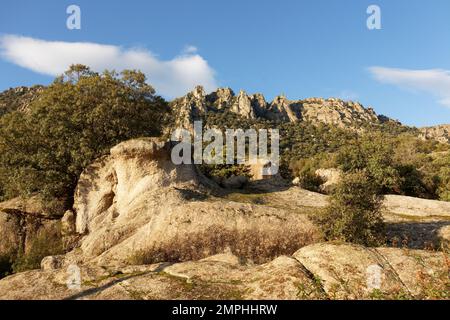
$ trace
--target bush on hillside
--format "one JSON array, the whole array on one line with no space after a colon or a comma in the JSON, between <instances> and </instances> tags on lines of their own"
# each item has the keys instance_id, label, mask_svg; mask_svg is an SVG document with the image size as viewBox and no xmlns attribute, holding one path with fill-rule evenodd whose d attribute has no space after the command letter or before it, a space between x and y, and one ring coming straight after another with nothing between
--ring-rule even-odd
<instances>
[{"instance_id":1,"label":"bush on hillside","mask_svg":"<svg viewBox=\"0 0 450 320\"><path fill-rule=\"evenodd\" d=\"M364 171L359 171L346 174L336 188L325 211L323 216L318 219L319 225L323 232L326 240L337 240L369 246L376 246L384 243L384 224L381 212L382 199L378 194L378 187Z\"/></svg>"},{"instance_id":2,"label":"bush on hillside","mask_svg":"<svg viewBox=\"0 0 450 320\"><path fill-rule=\"evenodd\" d=\"M347 145L340 150L337 155L337 163L342 171L351 173L364 170L368 177L374 184L379 194L394 193L400 193L399 187L401 178L396 168L393 160L394 148L393 144L387 142L382 134L376 133L365 135L359 138L354 142Z\"/></svg>"}]
</instances>

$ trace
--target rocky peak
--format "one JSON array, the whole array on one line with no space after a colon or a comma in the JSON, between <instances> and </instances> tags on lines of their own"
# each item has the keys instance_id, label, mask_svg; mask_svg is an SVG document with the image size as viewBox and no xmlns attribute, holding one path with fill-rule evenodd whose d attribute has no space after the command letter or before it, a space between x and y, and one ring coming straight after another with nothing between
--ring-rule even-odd
<instances>
[{"instance_id":1,"label":"rocky peak","mask_svg":"<svg viewBox=\"0 0 450 320\"><path fill-rule=\"evenodd\" d=\"M177 110L177 118L176 122L177 126L180 126L186 128L191 128L194 120L198 119L199 117L207 111L207 105L204 88L201 86L197 86L194 90L190 92L185 96L181 98L177 99L172 103L175 110Z\"/></svg>"},{"instance_id":2,"label":"rocky peak","mask_svg":"<svg viewBox=\"0 0 450 320\"><path fill-rule=\"evenodd\" d=\"M275 98L270 105L269 110L267 114L269 119L273 120L293 122L297 122L301 119L300 108L301 110L299 103L289 101L284 95L280 95Z\"/></svg>"},{"instance_id":3,"label":"rocky peak","mask_svg":"<svg viewBox=\"0 0 450 320\"><path fill-rule=\"evenodd\" d=\"M220 88L216 91L209 94L207 98L209 102L213 104L217 109L223 109L227 107L232 104L235 95L232 89L230 88Z\"/></svg>"},{"instance_id":4,"label":"rocky peak","mask_svg":"<svg viewBox=\"0 0 450 320\"><path fill-rule=\"evenodd\" d=\"M191 93L191 94L194 98L199 100L203 100L205 96L205 92L203 87L201 86L196 86L192 92Z\"/></svg>"},{"instance_id":5,"label":"rocky peak","mask_svg":"<svg viewBox=\"0 0 450 320\"><path fill-rule=\"evenodd\" d=\"M250 97L247 95L245 91L241 90L234 104L232 105L231 110L232 111L246 118L252 119L255 118L255 114L252 106Z\"/></svg>"}]
</instances>

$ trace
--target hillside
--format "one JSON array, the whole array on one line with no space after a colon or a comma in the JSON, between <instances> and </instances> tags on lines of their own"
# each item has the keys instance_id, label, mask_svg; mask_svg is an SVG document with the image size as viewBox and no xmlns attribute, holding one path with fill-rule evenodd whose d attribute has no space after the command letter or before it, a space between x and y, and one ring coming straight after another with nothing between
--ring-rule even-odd
<instances>
[{"instance_id":1,"label":"hillside","mask_svg":"<svg viewBox=\"0 0 450 320\"><path fill-rule=\"evenodd\" d=\"M0 121L0 213L0 299L176 299L236 299L373 299L377 298L448 299L448 255L450 208L450 200L449 144L420 138L417 130L405 126L355 102L314 98L291 102L282 95L267 103L261 94L248 95L241 91L237 96L228 88L206 94L201 87L169 103L160 98L139 71L125 71L120 74L96 74L84 66L74 66L66 73L67 78L46 87L12 89L0 95L4 111ZM197 118L210 128L276 128L280 130L281 173L274 177L254 177L251 165L212 165L174 164L170 155L176 143L168 141L167 135L175 126L189 128ZM366 280L368 269L375 267L381 273L383 283L372 289ZM330 212L343 215L329 218Z\"/></svg>"},{"instance_id":2,"label":"hillside","mask_svg":"<svg viewBox=\"0 0 450 320\"><path fill-rule=\"evenodd\" d=\"M42 260L41 269L13 275L0 280L0 299L291 299L352 299L397 298L412 299L449 297L445 287L448 283L445 255L441 252L400 248L396 238L403 235L411 238L400 238L401 246L417 245L408 225L415 224L420 228L429 225L444 229L450 222L450 204L434 202L417 203L414 208L410 207L411 199L387 199L385 214L393 233L386 247L373 248L341 243L323 243L318 228L312 221L328 200L325 196L287 185L273 184L269 181L255 185L252 193L222 189L200 175L192 165L175 166L169 161L170 146L157 139L140 139L122 143L110 150L110 154L92 164L81 176L75 195L74 210L67 211L62 220L65 241L78 237L79 244L66 254L53 255ZM378 292L367 287L366 272L370 266L378 266L384 279ZM435 231L435 237L426 238L436 244L448 240ZM12 208L2 208L1 215L14 215ZM67 278L67 270L76 270L80 269L74 278ZM428 216L422 217L421 210L426 206ZM65 287L70 279L74 281L72 287Z\"/></svg>"}]
</instances>

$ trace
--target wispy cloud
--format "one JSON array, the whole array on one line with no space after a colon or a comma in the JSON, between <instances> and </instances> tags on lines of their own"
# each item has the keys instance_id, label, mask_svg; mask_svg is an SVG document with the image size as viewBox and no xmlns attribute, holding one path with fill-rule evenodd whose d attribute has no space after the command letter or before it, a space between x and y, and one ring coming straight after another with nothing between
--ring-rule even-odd
<instances>
[{"instance_id":1,"label":"wispy cloud","mask_svg":"<svg viewBox=\"0 0 450 320\"><path fill-rule=\"evenodd\" d=\"M437 102L447 107L450 107L450 71L439 69L417 70L404 69L380 67L370 67L369 70L375 79L380 82L395 85L399 87L414 91L421 91L430 94L437 99Z\"/></svg>"},{"instance_id":2,"label":"wispy cloud","mask_svg":"<svg viewBox=\"0 0 450 320\"><path fill-rule=\"evenodd\" d=\"M133 48L126 49L117 46L83 42L72 42L50 41L14 35L6 35L0 38L0 51L3 58L13 63L38 73L54 76L61 74L72 64L79 63L90 66L93 70L100 71L107 69L121 70L126 69L139 69L148 75L149 81L156 89L158 93L170 98L182 95L197 85L203 85L206 91L214 90L217 86L214 71L205 59L196 53L197 48L190 46L186 47L180 55L166 61L160 59L148 50Z\"/></svg>"},{"instance_id":3,"label":"wispy cloud","mask_svg":"<svg viewBox=\"0 0 450 320\"><path fill-rule=\"evenodd\" d=\"M183 51L186 54L193 54L197 53L198 49L196 46L189 45L185 46L185 47Z\"/></svg>"}]
</instances>

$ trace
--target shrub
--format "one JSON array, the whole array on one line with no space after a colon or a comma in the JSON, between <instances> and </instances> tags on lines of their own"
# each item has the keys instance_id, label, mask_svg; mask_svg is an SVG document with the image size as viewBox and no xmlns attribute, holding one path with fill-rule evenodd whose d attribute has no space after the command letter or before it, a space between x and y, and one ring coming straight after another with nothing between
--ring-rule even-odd
<instances>
[{"instance_id":1,"label":"shrub","mask_svg":"<svg viewBox=\"0 0 450 320\"><path fill-rule=\"evenodd\" d=\"M384 225L381 210L381 198L377 193L377 186L368 176L364 171L358 171L354 173L346 174L336 188L326 209L323 216L318 219L319 224L327 240L337 240L370 246L375 246L384 242Z\"/></svg>"},{"instance_id":2,"label":"shrub","mask_svg":"<svg viewBox=\"0 0 450 320\"><path fill-rule=\"evenodd\" d=\"M251 175L249 167L245 165L235 164L234 165L228 164L219 164L213 165L203 164L199 166L202 173L209 178L210 178L219 183L220 183L225 179L229 178L233 176L241 176L251 178Z\"/></svg>"},{"instance_id":3,"label":"shrub","mask_svg":"<svg viewBox=\"0 0 450 320\"><path fill-rule=\"evenodd\" d=\"M386 143L386 137L379 133L365 135L344 147L339 152L336 159L337 163L344 172L354 172L364 170L377 189L378 194L393 192L399 193L400 176L397 170L393 159L394 147L392 143Z\"/></svg>"}]
</instances>

